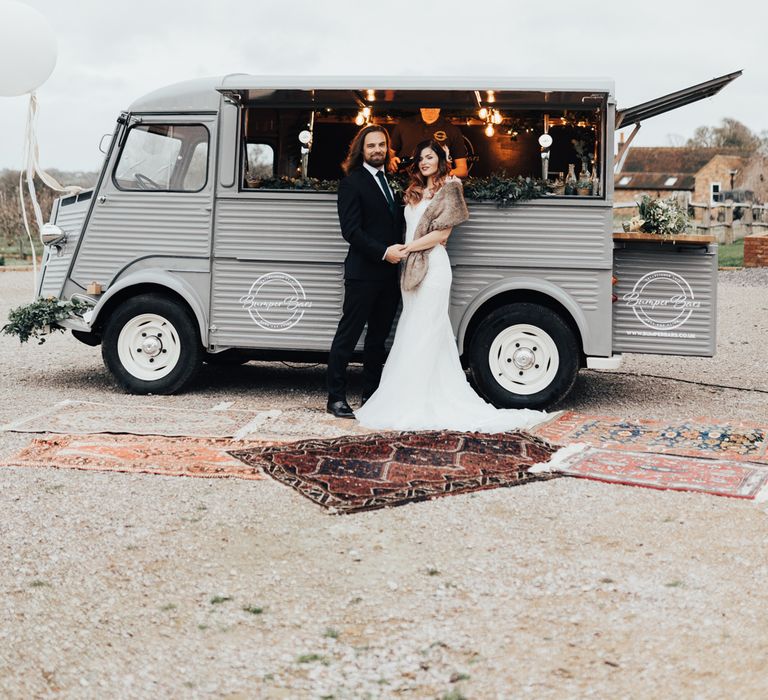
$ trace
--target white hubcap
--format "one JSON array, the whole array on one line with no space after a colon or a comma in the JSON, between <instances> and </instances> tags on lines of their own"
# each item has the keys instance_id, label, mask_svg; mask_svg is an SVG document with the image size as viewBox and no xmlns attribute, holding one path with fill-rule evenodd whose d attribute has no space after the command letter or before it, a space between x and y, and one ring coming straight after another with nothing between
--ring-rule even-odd
<instances>
[{"instance_id":1,"label":"white hubcap","mask_svg":"<svg viewBox=\"0 0 768 700\"><path fill-rule=\"evenodd\" d=\"M551 336L540 328L529 324L517 324L507 328L496 337L491 345L489 353L489 367L496 381L509 392L521 395L531 395L543 390L552 383L559 367L559 351Z\"/></svg>"},{"instance_id":2,"label":"white hubcap","mask_svg":"<svg viewBox=\"0 0 768 700\"><path fill-rule=\"evenodd\" d=\"M181 351L181 343L175 327L165 318L156 314L142 314L135 317L124 326L119 335L117 345L118 356L123 367L132 375L138 379L146 381L158 380L168 375L177 365Z\"/></svg>"}]
</instances>

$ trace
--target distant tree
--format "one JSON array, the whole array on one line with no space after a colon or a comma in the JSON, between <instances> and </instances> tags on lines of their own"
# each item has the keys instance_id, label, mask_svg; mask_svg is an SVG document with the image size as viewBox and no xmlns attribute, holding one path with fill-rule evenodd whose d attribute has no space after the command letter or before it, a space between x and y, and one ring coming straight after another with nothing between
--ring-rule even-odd
<instances>
[{"instance_id":1,"label":"distant tree","mask_svg":"<svg viewBox=\"0 0 768 700\"><path fill-rule=\"evenodd\" d=\"M27 235L24 227L19 195L19 171L3 170L0 174L0 251L13 248L23 253L25 245L28 250ZM48 220L54 200L61 195L43 184L39 178L35 177L34 183L44 222ZM62 184L77 184L81 186L91 186L96 181L97 173L69 173L58 171L50 172ZM23 191L26 211L33 239L37 239L37 231L32 204L27 188L25 178Z\"/></svg>"},{"instance_id":2,"label":"distant tree","mask_svg":"<svg viewBox=\"0 0 768 700\"><path fill-rule=\"evenodd\" d=\"M759 136L751 131L746 125L733 118L723 118L719 126L714 127L706 126L700 126L696 128L692 137L686 142L686 146L691 147L737 148L748 151L756 151L765 146L766 139L764 134Z\"/></svg>"}]
</instances>

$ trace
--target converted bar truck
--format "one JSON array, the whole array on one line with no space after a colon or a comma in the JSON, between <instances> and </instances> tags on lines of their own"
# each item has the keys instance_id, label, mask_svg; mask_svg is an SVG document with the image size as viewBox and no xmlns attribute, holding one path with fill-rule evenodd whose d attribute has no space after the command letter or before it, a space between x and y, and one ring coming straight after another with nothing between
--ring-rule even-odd
<instances>
[{"instance_id":1,"label":"converted bar truck","mask_svg":"<svg viewBox=\"0 0 768 700\"><path fill-rule=\"evenodd\" d=\"M617 368L622 352L712 356L715 350L717 245L702 236L672 238L615 234L613 220L614 130L621 126L638 125L645 119L714 94L741 73L733 73L629 109L617 110L612 81L582 79L271 77L236 74L175 84L140 98L119 116L95 188L57 200L43 232L45 253L37 295L88 300L91 310L60 322L80 341L101 347L106 366L123 389L136 393L173 393L188 386L203 362L244 362L251 359L323 361L327 356L343 303L343 262L348 248L338 225L335 188L349 142L362 124L374 122L391 129L423 107L440 108L442 120L459 128L465 144L472 192L503 177L537 177L550 183L547 194L505 208L491 197L468 199L470 220L456 229L448 244L454 274L450 310L458 350L480 394L499 407L547 407L561 400L571 389L580 368Z\"/></svg>"}]
</instances>

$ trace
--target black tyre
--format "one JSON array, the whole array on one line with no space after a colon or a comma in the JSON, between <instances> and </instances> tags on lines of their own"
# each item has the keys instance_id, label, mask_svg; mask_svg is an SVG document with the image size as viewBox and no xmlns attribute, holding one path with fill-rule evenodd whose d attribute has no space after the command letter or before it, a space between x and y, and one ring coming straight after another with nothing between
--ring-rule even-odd
<instances>
[{"instance_id":1,"label":"black tyre","mask_svg":"<svg viewBox=\"0 0 768 700\"><path fill-rule=\"evenodd\" d=\"M162 296L147 294L129 299L114 310L104 327L102 343L102 356L105 364L120 386L132 394L170 394L182 390L200 369L203 353L196 323L189 310L178 302Z\"/></svg>"},{"instance_id":2,"label":"black tyre","mask_svg":"<svg viewBox=\"0 0 768 700\"><path fill-rule=\"evenodd\" d=\"M570 327L559 314L546 307L532 303L517 303L498 308L482 320L472 338L469 353L469 364L475 384L483 396L497 407L510 408L547 408L564 398L573 386L578 372L580 352L576 336Z\"/></svg>"}]
</instances>

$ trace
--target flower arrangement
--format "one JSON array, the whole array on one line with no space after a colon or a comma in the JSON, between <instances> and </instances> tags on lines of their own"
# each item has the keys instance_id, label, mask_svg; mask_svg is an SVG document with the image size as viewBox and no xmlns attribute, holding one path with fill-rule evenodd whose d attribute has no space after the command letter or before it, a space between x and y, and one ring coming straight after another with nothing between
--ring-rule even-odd
<instances>
[{"instance_id":1,"label":"flower arrangement","mask_svg":"<svg viewBox=\"0 0 768 700\"><path fill-rule=\"evenodd\" d=\"M651 197L645 194L639 203L639 219L642 220L640 230L647 233L655 233L663 235L681 234L689 225L689 218L686 211L681 207L677 199L673 197L665 199Z\"/></svg>"},{"instance_id":2,"label":"flower arrangement","mask_svg":"<svg viewBox=\"0 0 768 700\"><path fill-rule=\"evenodd\" d=\"M52 330L64 331L65 329L52 325L74 315L81 315L92 308L91 304L76 298L66 301L51 296L44 298L40 298L29 304L15 308L9 313L8 322L1 329L3 334L18 336L21 344L32 338L38 338L40 344L45 343L45 334Z\"/></svg>"}]
</instances>

